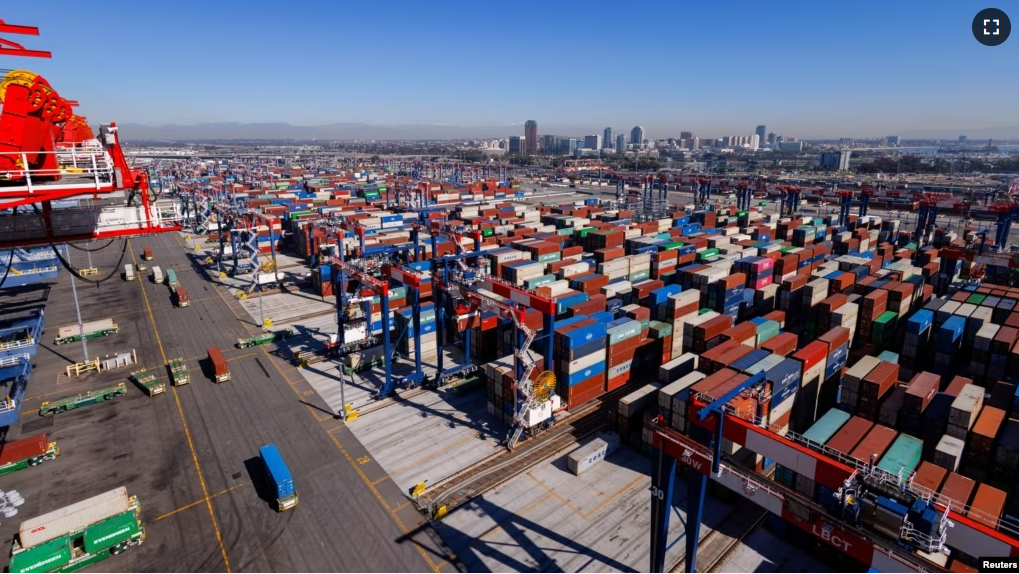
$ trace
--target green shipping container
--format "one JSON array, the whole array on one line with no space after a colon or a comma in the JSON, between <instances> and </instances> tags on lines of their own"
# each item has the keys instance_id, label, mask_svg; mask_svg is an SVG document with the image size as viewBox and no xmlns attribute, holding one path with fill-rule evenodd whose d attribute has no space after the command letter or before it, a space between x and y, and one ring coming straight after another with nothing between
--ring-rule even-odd
<instances>
[{"instance_id":1,"label":"green shipping container","mask_svg":"<svg viewBox=\"0 0 1019 574\"><path fill-rule=\"evenodd\" d=\"M650 277L650 270L638 271L640 272L633 273L628 276L628 279L631 283L646 280Z\"/></svg>"},{"instance_id":2,"label":"green shipping container","mask_svg":"<svg viewBox=\"0 0 1019 574\"><path fill-rule=\"evenodd\" d=\"M13 573L32 572L46 572L53 571L71 560L71 556L69 539L65 536L55 539L21 552L11 557L8 570Z\"/></svg>"},{"instance_id":3,"label":"green shipping container","mask_svg":"<svg viewBox=\"0 0 1019 574\"><path fill-rule=\"evenodd\" d=\"M316 213L313 211L295 211L288 214L290 220L297 220L300 216L312 214Z\"/></svg>"},{"instance_id":4,"label":"green shipping container","mask_svg":"<svg viewBox=\"0 0 1019 574\"><path fill-rule=\"evenodd\" d=\"M538 257L538 262L545 263L559 261L561 258L562 252L556 252L540 255Z\"/></svg>"},{"instance_id":5,"label":"green shipping container","mask_svg":"<svg viewBox=\"0 0 1019 574\"><path fill-rule=\"evenodd\" d=\"M539 277L528 279L524 281L526 288L532 290L542 285L548 284L556 281L555 275L545 275Z\"/></svg>"},{"instance_id":6,"label":"green shipping container","mask_svg":"<svg viewBox=\"0 0 1019 574\"><path fill-rule=\"evenodd\" d=\"M975 293L969 297L966 301L966 303L977 305L980 305L986 298L986 294Z\"/></svg>"},{"instance_id":7,"label":"green shipping container","mask_svg":"<svg viewBox=\"0 0 1019 574\"><path fill-rule=\"evenodd\" d=\"M574 235L578 235L581 238L585 238L589 233L598 229L599 228L593 227L587 227L576 231Z\"/></svg>"},{"instance_id":8,"label":"green shipping container","mask_svg":"<svg viewBox=\"0 0 1019 574\"><path fill-rule=\"evenodd\" d=\"M923 441L905 434L900 434L887 452L878 463L878 467L893 475L899 475L901 470L903 478L907 478L918 467L923 451Z\"/></svg>"},{"instance_id":9,"label":"green shipping container","mask_svg":"<svg viewBox=\"0 0 1019 574\"><path fill-rule=\"evenodd\" d=\"M482 230L482 236L485 237L490 237L494 235L494 228L487 228Z\"/></svg>"},{"instance_id":10,"label":"green shipping container","mask_svg":"<svg viewBox=\"0 0 1019 574\"><path fill-rule=\"evenodd\" d=\"M85 529L84 540L86 552L93 553L103 549L107 549L129 539L140 531L136 514L133 510L102 521Z\"/></svg>"},{"instance_id":11,"label":"green shipping container","mask_svg":"<svg viewBox=\"0 0 1019 574\"><path fill-rule=\"evenodd\" d=\"M812 446L822 446L852 417L846 412L838 409L832 408L812 425L802 436L811 441Z\"/></svg>"}]
</instances>

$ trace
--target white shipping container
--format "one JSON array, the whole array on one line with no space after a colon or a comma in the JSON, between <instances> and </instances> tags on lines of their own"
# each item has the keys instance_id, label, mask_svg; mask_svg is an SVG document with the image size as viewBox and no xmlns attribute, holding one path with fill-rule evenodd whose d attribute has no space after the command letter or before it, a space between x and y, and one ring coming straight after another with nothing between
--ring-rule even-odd
<instances>
[{"instance_id":1,"label":"white shipping container","mask_svg":"<svg viewBox=\"0 0 1019 574\"><path fill-rule=\"evenodd\" d=\"M606 352L604 347L588 355L576 359L566 364L566 374L573 374L583 370L605 360Z\"/></svg>"},{"instance_id":2,"label":"white shipping container","mask_svg":"<svg viewBox=\"0 0 1019 574\"><path fill-rule=\"evenodd\" d=\"M114 321L108 318L95 321L86 322L82 324L82 329L79 329L78 325L71 325L59 327L58 338L66 338L80 335L82 330L87 334L103 330L109 330L114 328Z\"/></svg>"},{"instance_id":3,"label":"white shipping container","mask_svg":"<svg viewBox=\"0 0 1019 574\"><path fill-rule=\"evenodd\" d=\"M568 467L570 471L579 476L582 473L590 468L616 450L621 442L618 435L613 434L599 433L598 437L586 444L572 451L568 456Z\"/></svg>"},{"instance_id":4,"label":"white shipping container","mask_svg":"<svg viewBox=\"0 0 1019 574\"><path fill-rule=\"evenodd\" d=\"M90 525L128 511L130 503L125 486L118 488L26 521L20 525L19 536L22 548L27 549L71 533L83 530Z\"/></svg>"}]
</instances>

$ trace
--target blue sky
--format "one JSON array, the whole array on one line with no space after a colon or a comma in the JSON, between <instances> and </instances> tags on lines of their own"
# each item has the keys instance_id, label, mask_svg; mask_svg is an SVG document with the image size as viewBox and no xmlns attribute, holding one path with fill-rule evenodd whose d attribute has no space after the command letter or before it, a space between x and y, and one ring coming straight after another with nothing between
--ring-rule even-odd
<instances>
[{"instance_id":1,"label":"blue sky","mask_svg":"<svg viewBox=\"0 0 1019 574\"><path fill-rule=\"evenodd\" d=\"M27 68L45 75L63 96L80 101L89 120L158 124L220 121L279 122L307 125L346 122L389 124L509 125L536 118L540 125L575 126L591 133L609 124L619 129L641 123L653 138L690 129L702 134L750 133L758 123L783 134L807 137L848 135L862 137L926 128L979 128L1018 125L1019 31L1000 47L978 45L969 28L977 11L994 5L1019 22L1019 1L986 4L967 0L911 2L858 0L853 2L673 1L669 2L545 1L466 2L216 1L104 1L91 3L18 2L4 7L1 17L9 23L40 26L41 37L7 37L53 53L53 60L0 57L0 68Z\"/></svg>"}]
</instances>

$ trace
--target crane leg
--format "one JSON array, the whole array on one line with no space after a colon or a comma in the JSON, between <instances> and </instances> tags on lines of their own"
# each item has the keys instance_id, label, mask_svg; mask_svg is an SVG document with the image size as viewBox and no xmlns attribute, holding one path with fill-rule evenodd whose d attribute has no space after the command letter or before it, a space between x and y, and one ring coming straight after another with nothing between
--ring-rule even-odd
<instances>
[{"instance_id":1,"label":"crane leg","mask_svg":"<svg viewBox=\"0 0 1019 574\"><path fill-rule=\"evenodd\" d=\"M672 500L677 464L676 459L666 453L664 448L655 449L652 458L653 467L651 492L652 496L651 511L651 544L650 571L654 573L661 573L665 571L665 558L668 545L668 534L672 505ZM688 516L687 524L691 524Z\"/></svg>"}]
</instances>

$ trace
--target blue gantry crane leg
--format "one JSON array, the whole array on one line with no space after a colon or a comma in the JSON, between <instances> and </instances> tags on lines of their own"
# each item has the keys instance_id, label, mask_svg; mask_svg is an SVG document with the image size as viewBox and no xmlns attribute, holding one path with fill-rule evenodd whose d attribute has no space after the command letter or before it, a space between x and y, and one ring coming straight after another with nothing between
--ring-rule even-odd
<instances>
[{"instance_id":1,"label":"blue gantry crane leg","mask_svg":"<svg viewBox=\"0 0 1019 574\"><path fill-rule=\"evenodd\" d=\"M677 460L665 453L665 449L657 448L651 459L653 463L651 492L652 498L651 531L651 572L658 573L665 572L665 556L668 545L667 540L671 512ZM688 484L686 519L686 572L696 572L696 559L705 498L707 493L707 473L687 472ZM722 456L724 412L724 406L742 393L750 391L765 380L765 372L759 372L699 410L696 416L701 423L712 416L716 416L716 426L712 444L713 456L711 474L716 477L719 473Z\"/></svg>"}]
</instances>

